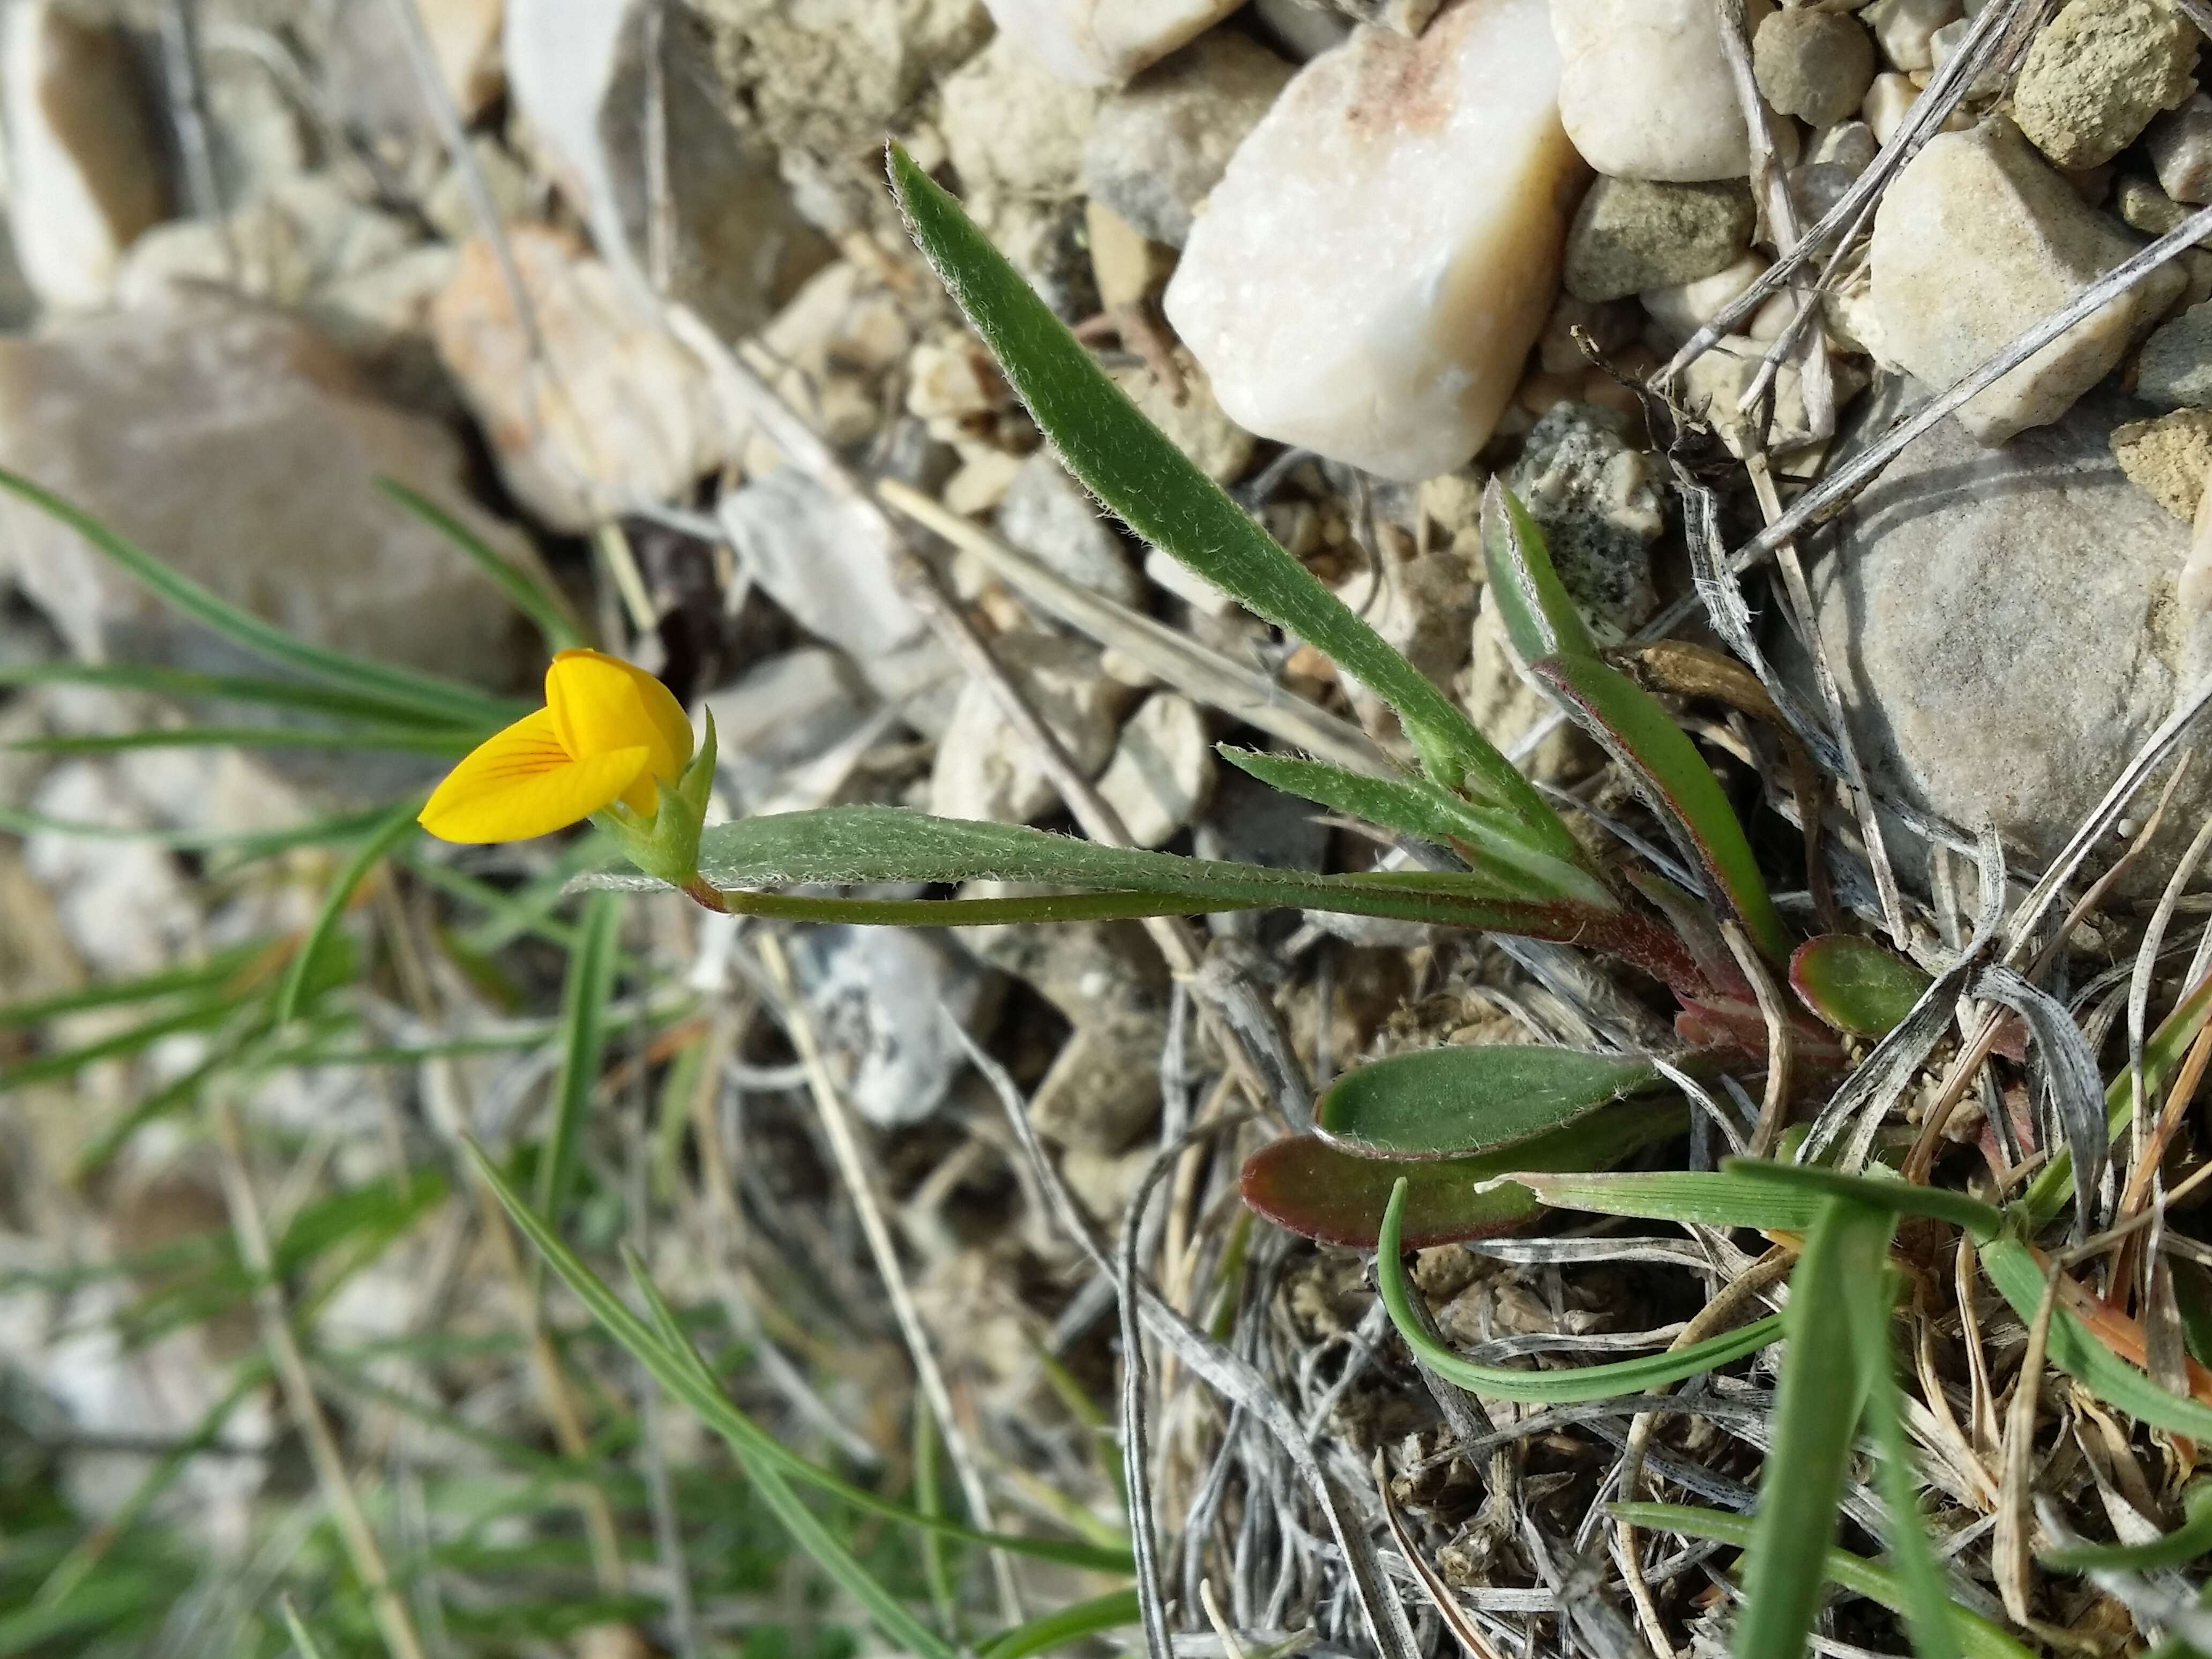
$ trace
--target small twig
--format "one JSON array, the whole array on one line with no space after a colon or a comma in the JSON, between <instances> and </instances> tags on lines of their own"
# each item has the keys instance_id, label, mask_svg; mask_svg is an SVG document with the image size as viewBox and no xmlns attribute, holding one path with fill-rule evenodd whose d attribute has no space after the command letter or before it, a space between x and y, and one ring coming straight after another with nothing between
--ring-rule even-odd
<instances>
[{"instance_id":1,"label":"small twig","mask_svg":"<svg viewBox=\"0 0 2212 1659\"><path fill-rule=\"evenodd\" d=\"M1771 1158L1786 1122L1795 1053L1795 1039L1790 1018L1768 967L1735 920L1723 921L1722 933L1741 973L1752 988L1765 1024L1768 1048L1767 1063L1761 1107L1750 1141L1750 1156L1756 1158Z\"/></svg>"}]
</instances>

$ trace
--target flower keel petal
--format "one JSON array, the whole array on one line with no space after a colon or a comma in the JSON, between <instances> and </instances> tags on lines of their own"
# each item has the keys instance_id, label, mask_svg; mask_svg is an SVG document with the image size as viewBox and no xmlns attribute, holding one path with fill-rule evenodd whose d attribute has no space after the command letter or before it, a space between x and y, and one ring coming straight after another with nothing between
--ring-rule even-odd
<instances>
[{"instance_id":1,"label":"flower keel petal","mask_svg":"<svg viewBox=\"0 0 2212 1659\"><path fill-rule=\"evenodd\" d=\"M538 710L492 737L463 759L433 793L419 817L425 829L442 840L462 842L495 842L530 839L578 822L620 798L647 772L650 756L646 745L635 744L574 761L562 743L549 710Z\"/></svg>"},{"instance_id":2,"label":"flower keel petal","mask_svg":"<svg viewBox=\"0 0 2212 1659\"><path fill-rule=\"evenodd\" d=\"M556 734L571 756L580 760L617 749L641 745L647 750L647 770L652 777L674 781L681 774L692 750L692 731L679 703L658 679L628 662L595 651L572 648L557 653L546 674L546 696ZM642 802L632 801L642 812L654 810L656 798L648 786Z\"/></svg>"}]
</instances>

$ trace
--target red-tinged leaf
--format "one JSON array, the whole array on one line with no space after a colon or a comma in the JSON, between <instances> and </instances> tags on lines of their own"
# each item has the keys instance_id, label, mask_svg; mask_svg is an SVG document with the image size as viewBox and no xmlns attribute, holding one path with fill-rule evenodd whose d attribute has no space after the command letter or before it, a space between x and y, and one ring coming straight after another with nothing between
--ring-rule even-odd
<instances>
[{"instance_id":1,"label":"red-tinged leaf","mask_svg":"<svg viewBox=\"0 0 2212 1659\"><path fill-rule=\"evenodd\" d=\"M1658 1069L1641 1056L1589 1053L1562 1048L1501 1044L1443 1048L1391 1056L1358 1067L1342 1077L1324 1094L1316 1111L1316 1127L1349 1152L1386 1158L1453 1158L1487 1152L1535 1138L1662 1081Z\"/></svg>"},{"instance_id":2,"label":"red-tinged leaf","mask_svg":"<svg viewBox=\"0 0 2212 1659\"><path fill-rule=\"evenodd\" d=\"M1933 981L1914 964L1869 939L1845 934L1827 934L1799 946L1790 961L1790 980L1794 991L1805 1007L1838 1030L1851 1035L1879 1039L1901 1021Z\"/></svg>"},{"instance_id":3,"label":"red-tinged leaf","mask_svg":"<svg viewBox=\"0 0 2212 1659\"><path fill-rule=\"evenodd\" d=\"M1729 1048L1755 1057L1764 1057L1770 1047L1765 1018L1756 1002L1717 996L1704 998L1684 998L1674 1022L1677 1036L1697 1048ZM1832 1032L1807 1016L1792 1012L1790 1018L1795 1060L1816 1071L1831 1072L1841 1068L1846 1056Z\"/></svg>"},{"instance_id":4,"label":"red-tinged leaf","mask_svg":"<svg viewBox=\"0 0 2212 1659\"><path fill-rule=\"evenodd\" d=\"M1248 1162L1242 1175L1242 1195L1253 1210L1276 1224L1320 1243L1374 1249L1394 1186L1401 1177L1409 1182L1403 1243L1412 1249L1504 1233L1532 1220L1542 1208L1526 1188L1513 1185L1478 1192L1480 1183L1522 1170L1589 1170L1607 1168L1644 1146L1686 1131L1687 1111L1680 1103L1638 1103L1620 1104L1559 1130L1486 1154L1456 1158L1396 1159L1359 1155L1317 1136L1291 1137L1266 1146Z\"/></svg>"}]
</instances>

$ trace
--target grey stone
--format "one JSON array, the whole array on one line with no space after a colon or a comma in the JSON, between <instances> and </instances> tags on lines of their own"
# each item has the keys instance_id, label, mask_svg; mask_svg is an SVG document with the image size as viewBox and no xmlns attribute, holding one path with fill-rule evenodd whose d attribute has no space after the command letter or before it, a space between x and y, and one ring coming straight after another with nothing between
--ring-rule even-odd
<instances>
[{"instance_id":1,"label":"grey stone","mask_svg":"<svg viewBox=\"0 0 2212 1659\"><path fill-rule=\"evenodd\" d=\"M817 646L799 647L755 663L736 681L706 694L702 702L717 726L718 770L744 806L756 806L768 798L787 771L816 759L860 729L868 718L873 701L851 663L837 652Z\"/></svg>"},{"instance_id":2,"label":"grey stone","mask_svg":"<svg viewBox=\"0 0 2212 1659\"><path fill-rule=\"evenodd\" d=\"M1620 299L1644 289L1690 283L1714 274L1733 263L1749 245L1757 218L1747 185L1740 180L1697 184L1673 184L1606 177L1598 179L1585 198L1566 240L1563 281L1568 293L1588 302Z\"/></svg>"},{"instance_id":3,"label":"grey stone","mask_svg":"<svg viewBox=\"0 0 2212 1659\"><path fill-rule=\"evenodd\" d=\"M971 1032L985 1030L996 1012L1000 987L970 954L955 949L933 931L831 925L794 930L791 947L794 973L821 1038L833 1075L859 1115L878 1127L898 1127L931 1117L967 1063L965 1048L945 1024L945 1011Z\"/></svg>"},{"instance_id":4,"label":"grey stone","mask_svg":"<svg viewBox=\"0 0 2212 1659\"><path fill-rule=\"evenodd\" d=\"M1231 153L1267 112L1294 73L1293 66L1244 36L1222 30L1206 34L1158 64L1103 102L1084 146L1082 175L1085 191L1156 241L1180 247L1188 237L1194 212L1220 177Z\"/></svg>"},{"instance_id":5,"label":"grey stone","mask_svg":"<svg viewBox=\"0 0 2212 1659\"><path fill-rule=\"evenodd\" d=\"M1933 38L1939 30L1961 16L1961 0L1877 0L1863 13L1867 23L1873 30L1885 58L1895 70L1909 73L1930 70L1934 64Z\"/></svg>"},{"instance_id":6,"label":"grey stone","mask_svg":"<svg viewBox=\"0 0 2212 1659\"><path fill-rule=\"evenodd\" d=\"M1059 799L1031 746L1005 718L989 689L979 681L969 681L959 692L949 726L939 738L930 786L930 811L941 817L1022 823L1048 811ZM1000 635L991 642L995 655L1086 777L1096 777L1113 756L1121 714L1133 696L1133 690L1103 674L1094 647L1042 631Z\"/></svg>"},{"instance_id":7,"label":"grey stone","mask_svg":"<svg viewBox=\"0 0 2212 1659\"><path fill-rule=\"evenodd\" d=\"M1073 480L1054 455L1042 450L1024 462L996 512L996 524L1002 537L1071 581L1127 605L1140 606L1145 592L1132 545L1103 514L1086 490Z\"/></svg>"},{"instance_id":8,"label":"grey stone","mask_svg":"<svg viewBox=\"0 0 2212 1659\"><path fill-rule=\"evenodd\" d=\"M1875 41L1863 24L1847 13L1800 9L1775 12L1759 25L1754 40L1754 73L1760 91L1777 110L1822 127L1855 115L1871 83L1877 67Z\"/></svg>"},{"instance_id":9,"label":"grey stone","mask_svg":"<svg viewBox=\"0 0 2212 1659\"><path fill-rule=\"evenodd\" d=\"M2212 201L2212 99L2201 91L2194 93L2179 107L2155 118L2143 133L2142 146L2166 195L2179 202L2200 205Z\"/></svg>"},{"instance_id":10,"label":"grey stone","mask_svg":"<svg viewBox=\"0 0 2212 1659\"><path fill-rule=\"evenodd\" d=\"M2149 403L2165 408L2212 406L2212 301L2194 306L2151 334L2137 359L2136 394Z\"/></svg>"},{"instance_id":11,"label":"grey stone","mask_svg":"<svg viewBox=\"0 0 2212 1659\"><path fill-rule=\"evenodd\" d=\"M1649 618L1657 605L1648 550L1664 530L1664 511L1650 459L1620 436L1622 417L1591 405L1564 402L1543 416L1528 435L1523 454L1510 473L1510 486L1543 531L1553 561L1577 605L1604 631L1624 639Z\"/></svg>"},{"instance_id":12,"label":"grey stone","mask_svg":"<svg viewBox=\"0 0 2212 1659\"><path fill-rule=\"evenodd\" d=\"M2110 204L2127 225L2149 237L2161 236L2179 226L2188 216L2188 210L2175 202L2150 178L2130 173L2121 174L2115 179Z\"/></svg>"},{"instance_id":13,"label":"grey stone","mask_svg":"<svg viewBox=\"0 0 2212 1659\"><path fill-rule=\"evenodd\" d=\"M1303 64L1341 44L1351 34L1351 21L1324 4L1322 0L1253 0L1249 13L1265 33L1285 55Z\"/></svg>"},{"instance_id":14,"label":"grey stone","mask_svg":"<svg viewBox=\"0 0 2212 1659\"><path fill-rule=\"evenodd\" d=\"M2069 0L2036 39L2024 60L2014 90L2013 116L2027 137L2061 167L2081 168L2102 165L2133 142L2160 112L2178 108L2193 91L2198 35L2169 0Z\"/></svg>"},{"instance_id":15,"label":"grey stone","mask_svg":"<svg viewBox=\"0 0 2212 1659\"><path fill-rule=\"evenodd\" d=\"M1122 727L1113 757L1097 784L1099 794L1119 814L1134 844L1157 849L1193 823L1212 792L1217 772L1216 757L1204 714L1191 700L1176 692L1161 691L1148 698Z\"/></svg>"},{"instance_id":16,"label":"grey stone","mask_svg":"<svg viewBox=\"0 0 2212 1659\"><path fill-rule=\"evenodd\" d=\"M327 94L340 120L375 131L434 136L437 129L397 13L389 3L349 3L335 8L327 47ZM465 124L473 122L501 90L501 0L414 0L444 88Z\"/></svg>"},{"instance_id":17,"label":"grey stone","mask_svg":"<svg viewBox=\"0 0 2212 1659\"><path fill-rule=\"evenodd\" d=\"M2023 433L2003 450L1984 450L1954 421L1946 420L1906 450L1855 502L1812 579L1820 625L1864 754L1885 787L1964 828L1987 816L2011 845L2039 861L2051 857L2172 707L2200 656L2206 620L2176 604L2176 586L2190 548L2189 531L2124 477L2109 448L2115 423L2130 412L2124 400L2101 396L2079 403L2061 422ZM2185 785L2168 820L2178 833L2161 844L2166 866L2212 803L2212 778L2199 775ZM1903 388L1869 404L1861 431L1878 431L1906 396ZM2154 859L2135 880L2155 893L2163 878Z\"/></svg>"},{"instance_id":18,"label":"grey stone","mask_svg":"<svg viewBox=\"0 0 2212 1659\"><path fill-rule=\"evenodd\" d=\"M1212 799L1194 831L1194 851L1198 857L1261 865L1270 868L1321 872L1327 867L1333 831L1322 817L1323 809L1270 787L1233 767L1220 767ZM1215 914L1206 918L1208 927L1217 935L1245 939L1257 938L1267 923L1267 912L1247 911Z\"/></svg>"}]
</instances>

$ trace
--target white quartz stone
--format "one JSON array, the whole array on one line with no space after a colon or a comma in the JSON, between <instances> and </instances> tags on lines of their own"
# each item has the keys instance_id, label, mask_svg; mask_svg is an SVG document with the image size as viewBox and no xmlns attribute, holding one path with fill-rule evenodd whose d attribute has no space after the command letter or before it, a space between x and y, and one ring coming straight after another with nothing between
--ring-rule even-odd
<instances>
[{"instance_id":1,"label":"white quartz stone","mask_svg":"<svg viewBox=\"0 0 2212 1659\"><path fill-rule=\"evenodd\" d=\"M1079 86L1116 86L1191 40L1236 9L1243 0L985 0L1001 33L1017 41L1058 78Z\"/></svg>"},{"instance_id":2,"label":"white quartz stone","mask_svg":"<svg viewBox=\"0 0 2212 1659\"><path fill-rule=\"evenodd\" d=\"M1763 275L1771 262L1756 252L1748 252L1718 273L1688 283L1646 290L1639 297L1650 318L1677 341L1685 340L1710 321Z\"/></svg>"},{"instance_id":3,"label":"white quartz stone","mask_svg":"<svg viewBox=\"0 0 2212 1659\"><path fill-rule=\"evenodd\" d=\"M1742 176L1748 167L1748 137L1741 105L1723 47L1717 9L1710 0L1551 0L1551 16L1563 63L1558 106L1567 131L1585 159L1600 172L1613 176L1676 182L1697 182ZM1749 20L1754 27L1772 8L1763 0L1753 0Z\"/></svg>"},{"instance_id":4,"label":"white quartz stone","mask_svg":"<svg viewBox=\"0 0 2212 1659\"><path fill-rule=\"evenodd\" d=\"M1239 149L1198 219L1164 302L1170 320L1210 378L1221 406L1242 428L1399 479L1417 480L1460 466L1486 441L1510 399L1553 301L1563 239L1585 175L1554 107L1559 62L1544 0L1458 0L1416 42L1371 27L1306 66Z\"/></svg>"}]
</instances>

